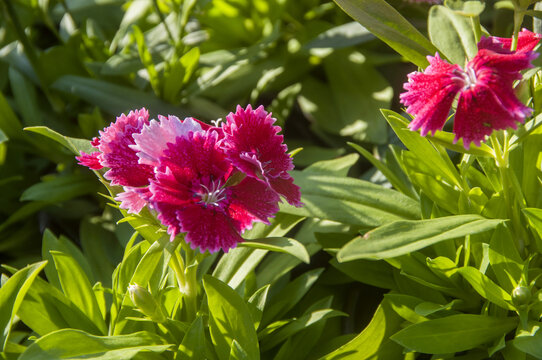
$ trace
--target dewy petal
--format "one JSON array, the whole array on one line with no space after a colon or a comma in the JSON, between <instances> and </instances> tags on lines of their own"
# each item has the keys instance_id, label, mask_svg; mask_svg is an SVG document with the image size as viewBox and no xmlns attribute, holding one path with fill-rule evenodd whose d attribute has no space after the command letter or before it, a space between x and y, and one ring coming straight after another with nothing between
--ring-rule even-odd
<instances>
[{"instance_id":1,"label":"dewy petal","mask_svg":"<svg viewBox=\"0 0 542 360\"><path fill-rule=\"evenodd\" d=\"M178 137L186 137L191 132L202 131L200 123L192 118L186 118L183 122L175 116L170 115L167 117L159 116L160 122L153 120L147 125L143 129L140 134L134 134L135 144L131 147L137 154L140 163L152 166L158 166L160 163L160 158L166 149L168 143L175 143Z\"/></svg>"},{"instance_id":2,"label":"dewy petal","mask_svg":"<svg viewBox=\"0 0 542 360\"><path fill-rule=\"evenodd\" d=\"M86 152L81 152L81 155L75 158L78 160L78 164L85 166L93 170L99 170L103 168L103 166L101 165L98 157L100 153L98 152L94 152L90 154L84 153Z\"/></svg>"},{"instance_id":3,"label":"dewy petal","mask_svg":"<svg viewBox=\"0 0 542 360\"><path fill-rule=\"evenodd\" d=\"M299 187L293 183L293 178L290 177L286 179L282 178L271 179L270 184L273 190L274 190L281 195L286 199L288 203L294 206L299 207L303 206L303 204L300 200L301 195Z\"/></svg>"},{"instance_id":4,"label":"dewy petal","mask_svg":"<svg viewBox=\"0 0 542 360\"><path fill-rule=\"evenodd\" d=\"M400 95L400 102L407 106L407 112L415 116L414 120L409 124L409 128L414 131L421 129L421 135L424 136L431 131L434 134L437 130L441 130L448 116L454 98L464 85L464 81L460 78L463 71L458 65L452 65L441 59L437 52L436 57L427 56L430 64L423 72L414 72L408 75L409 82L404 84L405 92Z\"/></svg>"},{"instance_id":5,"label":"dewy petal","mask_svg":"<svg viewBox=\"0 0 542 360\"><path fill-rule=\"evenodd\" d=\"M516 128L515 118L508 110L492 90L486 86L481 85L470 90L462 92L459 98L458 106L454 122L455 142L462 138L466 150L470 147L471 142L478 146L494 130L504 129L509 127Z\"/></svg>"},{"instance_id":6,"label":"dewy petal","mask_svg":"<svg viewBox=\"0 0 542 360\"><path fill-rule=\"evenodd\" d=\"M112 185L130 186L137 187L149 185L149 178L153 178L153 168L149 166L139 164L137 154L129 147L135 143L132 135L139 133L143 127L148 121L148 111L144 109L132 111L127 115L123 114L117 118L115 122L101 132L99 142L95 142L101 154L97 155L101 165L110 169L103 175L106 179L110 180Z\"/></svg>"},{"instance_id":7,"label":"dewy petal","mask_svg":"<svg viewBox=\"0 0 542 360\"><path fill-rule=\"evenodd\" d=\"M222 127L224 132L223 149L233 165L248 176L264 183L272 188L271 183L273 179L292 179L288 172L294 168L292 159L287 153L287 147L283 142L283 136L278 134L282 129L278 126L273 126L276 120L261 106L254 110L249 104L245 109L238 105L235 113L230 113ZM301 206L300 197L286 197L287 201L297 206Z\"/></svg>"},{"instance_id":8,"label":"dewy petal","mask_svg":"<svg viewBox=\"0 0 542 360\"><path fill-rule=\"evenodd\" d=\"M475 73L476 83L461 92L456 113L454 125L455 141L462 137L465 148L469 148L471 141L478 145L494 130L498 130L517 127L516 122L523 122L533 111L521 103L517 98L513 89L513 81L521 78L520 71L531 66L530 62L535 54L531 52L499 53L483 48L466 66Z\"/></svg>"},{"instance_id":9,"label":"dewy petal","mask_svg":"<svg viewBox=\"0 0 542 360\"><path fill-rule=\"evenodd\" d=\"M228 212L231 218L235 220L238 224L237 230L241 232L251 228L253 220L269 224L268 218L273 217L279 209L278 204L280 197L265 184L253 178L247 177L237 185L231 188L230 201L228 208Z\"/></svg>"},{"instance_id":10,"label":"dewy petal","mask_svg":"<svg viewBox=\"0 0 542 360\"><path fill-rule=\"evenodd\" d=\"M489 36L491 37L483 37L478 44L478 49L486 49L502 53L510 53L511 48L512 40L511 38L507 38L495 37ZM527 52L532 51L536 47L540 40L541 36L540 34L534 33L526 29L522 29L522 30L518 35L518 41L517 48L516 52Z\"/></svg>"},{"instance_id":11,"label":"dewy petal","mask_svg":"<svg viewBox=\"0 0 542 360\"><path fill-rule=\"evenodd\" d=\"M179 223L182 224L181 231L186 233L186 241L194 248L198 247L203 252L208 250L212 253L221 249L226 252L231 248L235 247L237 243L242 242L242 238L234 227L230 217L221 210L214 207L204 207L197 205L192 205L180 209L176 212Z\"/></svg>"}]
</instances>

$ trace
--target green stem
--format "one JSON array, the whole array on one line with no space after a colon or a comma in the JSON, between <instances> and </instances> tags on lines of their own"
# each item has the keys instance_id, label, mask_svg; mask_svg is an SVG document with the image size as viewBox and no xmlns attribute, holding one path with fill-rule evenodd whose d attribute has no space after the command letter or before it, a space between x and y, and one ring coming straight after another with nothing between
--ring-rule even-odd
<instances>
[{"instance_id":1,"label":"green stem","mask_svg":"<svg viewBox=\"0 0 542 360\"><path fill-rule=\"evenodd\" d=\"M519 32L520 32L521 25L523 21L524 15L524 10L522 9L518 9L517 6L514 10L514 31L512 39L511 50L511 51L515 51L517 49Z\"/></svg>"},{"instance_id":2,"label":"green stem","mask_svg":"<svg viewBox=\"0 0 542 360\"><path fill-rule=\"evenodd\" d=\"M470 18L471 24L473 28L476 43L478 43L480 41L481 37L481 26L479 16L471 16Z\"/></svg>"},{"instance_id":3,"label":"green stem","mask_svg":"<svg viewBox=\"0 0 542 360\"><path fill-rule=\"evenodd\" d=\"M508 145L509 142L507 134L504 134L504 143L505 147L502 149L494 131L490 138L495 154L495 160L500 174L502 185L502 190L508 216L511 221L513 231L515 235L516 245L520 254L524 253L526 242L528 245L528 235L522 223L520 209L525 207L525 201L521 187L515 175L508 165L509 152Z\"/></svg>"},{"instance_id":4,"label":"green stem","mask_svg":"<svg viewBox=\"0 0 542 360\"><path fill-rule=\"evenodd\" d=\"M185 241L181 242L181 246L185 251L185 258L184 262L180 252L180 248L174 251L173 252L170 261L170 265L175 273L177 278L179 289L183 297L186 308L185 312L187 317L186 320L191 321L195 318L197 311L197 282L196 277L197 265L193 265L193 257L194 253L192 249L186 251L185 243Z\"/></svg>"}]
</instances>

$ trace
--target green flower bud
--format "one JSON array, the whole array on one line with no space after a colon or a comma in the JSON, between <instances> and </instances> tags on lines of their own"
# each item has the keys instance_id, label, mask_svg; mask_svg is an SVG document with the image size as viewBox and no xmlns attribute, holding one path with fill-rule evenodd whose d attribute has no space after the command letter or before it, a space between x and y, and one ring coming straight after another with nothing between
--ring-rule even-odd
<instances>
[{"instance_id":1,"label":"green flower bud","mask_svg":"<svg viewBox=\"0 0 542 360\"><path fill-rule=\"evenodd\" d=\"M524 286L518 286L513 290L512 295L512 301L514 305L518 306L525 305L529 303L531 298L531 292L529 288Z\"/></svg>"},{"instance_id":2,"label":"green flower bud","mask_svg":"<svg viewBox=\"0 0 542 360\"><path fill-rule=\"evenodd\" d=\"M128 286L129 295L134 305L145 315L152 319L153 321L161 323L166 321L166 317L162 311L161 308L152 295L148 290L136 284Z\"/></svg>"}]
</instances>

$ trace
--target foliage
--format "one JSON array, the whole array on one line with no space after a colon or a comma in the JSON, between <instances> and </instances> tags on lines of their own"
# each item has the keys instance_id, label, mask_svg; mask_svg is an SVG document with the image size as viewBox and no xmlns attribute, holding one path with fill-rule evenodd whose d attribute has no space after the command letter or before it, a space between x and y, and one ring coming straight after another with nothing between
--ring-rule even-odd
<instances>
[{"instance_id":1,"label":"foliage","mask_svg":"<svg viewBox=\"0 0 542 360\"><path fill-rule=\"evenodd\" d=\"M518 32L525 16L539 16L525 1L491 3L448 1L443 5L411 4L378 0L335 0L337 5L309 0L249 0L27 1L3 1L0 61L0 187L3 192L0 248L6 264L0 290L1 353L4 359L341 359L533 359L542 357L540 326L542 314L541 258L542 242L540 60L514 85L521 100L534 109L533 116L517 129L495 132L486 143L465 149L446 128L426 138L408 129L408 115L392 110L392 84L405 82L402 59L422 68L427 65L425 57L438 51L445 60L462 65L476 53L481 34L505 36ZM73 156L90 149L89 140L119 113L144 106L153 114L166 113L209 120L223 117L236 103L264 103L283 126L289 148L306 147L293 158L299 169L291 174L301 188L303 208L283 204L269 227L259 223L242 235L247 240L227 253L203 254L190 248L179 235L172 243L153 213L146 208L138 215L125 213L112 198L120 189L110 186L97 171L105 191L87 170L75 165ZM350 22L342 10L362 24ZM357 151L367 162L359 166ZM397 71L383 76L381 69Z\"/></svg>"}]
</instances>

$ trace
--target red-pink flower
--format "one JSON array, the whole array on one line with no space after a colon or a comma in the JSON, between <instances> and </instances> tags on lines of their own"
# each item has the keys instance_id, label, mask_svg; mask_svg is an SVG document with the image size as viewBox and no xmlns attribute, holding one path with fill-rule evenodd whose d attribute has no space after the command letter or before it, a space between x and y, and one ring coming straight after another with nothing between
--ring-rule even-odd
<instances>
[{"instance_id":1,"label":"red-pink flower","mask_svg":"<svg viewBox=\"0 0 542 360\"><path fill-rule=\"evenodd\" d=\"M167 227L172 239L179 233L185 233L185 239L194 248L198 247L203 251L208 250L212 252L222 249L226 251L242 241L240 233L251 227L254 221L268 223L268 217L272 217L278 210L279 197L265 185L249 177L232 186L227 183L234 169L219 145L219 133L216 129L198 130L199 125L191 119L175 122L171 117L158 123L153 123L135 137L138 154L145 163L155 164L155 178L151 179L149 189L151 195L149 199L152 207L158 214L158 219Z\"/></svg>"},{"instance_id":2,"label":"red-pink flower","mask_svg":"<svg viewBox=\"0 0 542 360\"><path fill-rule=\"evenodd\" d=\"M254 110L249 104L245 110L239 105L234 113L230 113L226 119L226 123L221 126L224 132L223 148L226 154L236 168L250 177L265 184L282 196L291 204L297 206L302 206L299 187L293 184L293 179L288 172L294 168L291 157L287 153L287 147L283 142L283 136L277 134L282 128L273 125L276 120L261 106Z\"/></svg>"},{"instance_id":3,"label":"red-pink flower","mask_svg":"<svg viewBox=\"0 0 542 360\"><path fill-rule=\"evenodd\" d=\"M491 36L489 37L482 37L481 41L477 44L479 49L486 49L498 52L511 53L512 38L507 38L495 37ZM518 35L518 42L516 52L528 52L533 50L537 46L539 41L540 41L541 35L530 31L526 29L522 29Z\"/></svg>"},{"instance_id":4,"label":"red-pink flower","mask_svg":"<svg viewBox=\"0 0 542 360\"><path fill-rule=\"evenodd\" d=\"M538 54L528 51L519 51L515 52L505 51L501 46L499 52L494 49L497 45L493 44L488 50L482 42L482 47L473 59L469 61L464 69L457 65L449 64L438 56L428 58L430 65L422 72L414 72L408 75L409 82L404 85L406 92L400 95L401 102L407 106L407 112L415 116L414 120L409 124L409 128L414 131L420 129L423 137L429 132L435 133L443 127L454 99L459 94L458 103L454 123L455 143L462 137L464 146L468 149L472 141L478 146L494 130L518 127L516 122L521 122L532 113L532 109L528 108L519 101L514 93L513 81L521 79L520 71L531 66L531 62Z\"/></svg>"},{"instance_id":5,"label":"red-pink flower","mask_svg":"<svg viewBox=\"0 0 542 360\"><path fill-rule=\"evenodd\" d=\"M88 154L82 152L78 159L80 164L88 167L94 170L98 170L105 167L110 169L103 176L113 184L123 186L125 192L118 195L117 200L121 201L121 208L127 208L129 212L138 213L145 204L142 194L144 190L139 188L147 186L154 175L152 166L139 163L139 159L134 150L129 147L135 143L132 135L139 133L148 122L148 110L143 109L131 111L128 115L123 114L116 118L115 122L100 132L99 138L94 138L91 144L99 151Z\"/></svg>"}]
</instances>

